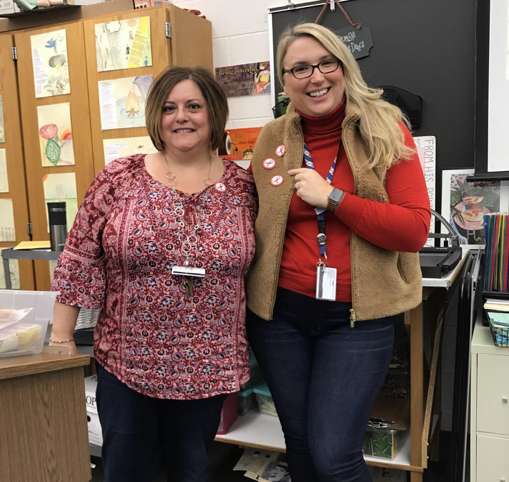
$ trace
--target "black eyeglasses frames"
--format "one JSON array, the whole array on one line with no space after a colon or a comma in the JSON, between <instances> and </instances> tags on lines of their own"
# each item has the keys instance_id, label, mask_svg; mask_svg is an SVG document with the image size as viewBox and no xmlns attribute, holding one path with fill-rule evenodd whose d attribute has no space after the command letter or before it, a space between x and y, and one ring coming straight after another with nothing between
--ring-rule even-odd
<instances>
[{"instance_id":1,"label":"black eyeglasses frames","mask_svg":"<svg viewBox=\"0 0 509 482\"><path fill-rule=\"evenodd\" d=\"M327 59L315 65L306 65L308 64L299 65L291 69L283 69L283 74L287 73L291 73L297 79L303 79L311 77L314 73L314 70L317 69L323 74L328 74L333 72L337 70L340 64L340 60L336 58Z\"/></svg>"}]
</instances>

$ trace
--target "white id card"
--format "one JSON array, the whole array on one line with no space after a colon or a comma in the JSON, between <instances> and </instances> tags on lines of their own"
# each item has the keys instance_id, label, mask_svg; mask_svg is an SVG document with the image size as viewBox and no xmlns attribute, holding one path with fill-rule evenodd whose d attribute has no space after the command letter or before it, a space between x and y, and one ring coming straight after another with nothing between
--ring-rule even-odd
<instances>
[{"instance_id":1,"label":"white id card","mask_svg":"<svg viewBox=\"0 0 509 482\"><path fill-rule=\"evenodd\" d=\"M321 300L336 301L336 289L337 269L324 266L317 266L316 299Z\"/></svg>"},{"instance_id":2,"label":"white id card","mask_svg":"<svg viewBox=\"0 0 509 482\"><path fill-rule=\"evenodd\" d=\"M190 277L196 277L201 278L205 277L205 270L204 268L200 268L185 266L173 266L172 269L172 274L174 275L178 275Z\"/></svg>"}]
</instances>

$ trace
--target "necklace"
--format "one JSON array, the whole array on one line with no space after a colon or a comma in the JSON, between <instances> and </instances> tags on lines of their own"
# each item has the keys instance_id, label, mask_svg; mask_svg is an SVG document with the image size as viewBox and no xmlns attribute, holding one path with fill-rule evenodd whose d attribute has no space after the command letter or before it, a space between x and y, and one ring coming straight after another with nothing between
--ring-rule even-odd
<instances>
[{"instance_id":1,"label":"necklace","mask_svg":"<svg viewBox=\"0 0 509 482\"><path fill-rule=\"evenodd\" d=\"M177 178L175 174L171 171L169 161L165 153L163 154L167 168L168 169L165 175L169 187L175 189L177 184ZM212 153L209 156L209 167L207 177L204 181L204 185L206 188L213 184L213 180L211 179L212 159Z\"/></svg>"}]
</instances>

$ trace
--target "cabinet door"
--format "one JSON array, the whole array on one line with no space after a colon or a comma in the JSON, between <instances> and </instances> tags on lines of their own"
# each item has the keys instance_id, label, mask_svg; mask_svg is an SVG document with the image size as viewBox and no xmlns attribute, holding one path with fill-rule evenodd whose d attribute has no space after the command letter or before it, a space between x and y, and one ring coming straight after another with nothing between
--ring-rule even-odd
<instances>
[{"instance_id":1,"label":"cabinet door","mask_svg":"<svg viewBox=\"0 0 509 482\"><path fill-rule=\"evenodd\" d=\"M14 35L18 56L18 75L28 191L29 208L33 227L33 240L49 240L49 232L46 201L66 201L68 215L67 220L67 230L71 228L77 208L94 177L89 112L83 27L81 21L53 26L28 30ZM35 266L37 290L46 290L50 288L50 268L47 261L36 261Z\"/></svg>"},{"instance_id":2,"label":"cabinet door","mask_svg":"<svg viewBox=\"0 0 509 482\"><path fill-rule=\"evenodd\" d=\"M477 435L477 482L504 482L509 481L509 458L507 455L509 452L509 439L498 438L485 435Z\"/></svg>"},{"instance_id":3,"label":"cabinet door","mask_svg":"<svg viewBox=\"0 0 509 482\"><path fill-rule=\"evenodd\" d=\"M478 359L478 379L477 402L477 431L486 432L505 435L509 435L509 356L503 356L479 354Z\"/></svg>"},{"instance_id":4,"label":"cabinet door","mask_svg":"<svg viewBox=\"0 0 509 482\"><path fill-rule=\"evenodd\" d=\"M0 250L17 244L22 241L30 240L28 229L29 218L24 166L18 91L15 64L12 53L13 43L13 38L11 34L1 34L0 39ZM24 261L10 260L11 282L13 288L34 290L33 261ZM0 288L6 288L2 264L0 278Z\"/></svg>"}]
</instances>

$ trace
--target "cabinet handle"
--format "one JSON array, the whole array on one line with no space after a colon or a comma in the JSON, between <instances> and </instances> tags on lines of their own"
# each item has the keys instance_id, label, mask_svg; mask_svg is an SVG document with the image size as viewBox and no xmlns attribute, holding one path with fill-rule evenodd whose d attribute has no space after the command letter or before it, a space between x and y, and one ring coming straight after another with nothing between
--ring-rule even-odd
<instances>
[{"instance_id":1,"label":"cabinet handle","mask_svg":"<svg viewBox=\"0 0 509 482\"><path fill-rule=\"evenodd\" d=\"M507 404L509 400L508 397L502 397L502 402L506 404L506 402ZM504 481L506 480L502 481L502 482L506 482Z\"/></svg>"}]
</instances>

